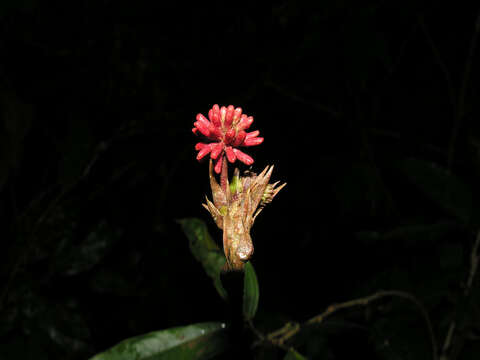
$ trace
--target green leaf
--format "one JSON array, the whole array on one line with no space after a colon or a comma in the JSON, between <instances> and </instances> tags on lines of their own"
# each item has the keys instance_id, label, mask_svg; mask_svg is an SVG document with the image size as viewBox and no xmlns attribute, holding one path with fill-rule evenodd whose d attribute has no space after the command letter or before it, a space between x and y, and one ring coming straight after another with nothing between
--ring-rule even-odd
<instances>
[{"instance_id":1,"label":"green leaf","mask_svg":"<svg viewBox=\"0 0 480 360\"><path fill-rule=\"evenodd\" d=\"M226 299L227 294L221 283L220 276L221 272L226 260L224 255L217 245L213 240L208 232L206 224L201 220L197 218L184 218L176 221L181 225L184 232L189 240L190 249L196 260L200 262L208 276L212 278L215 287L217 291L223 299Z\"/></svg>"},{"instance_id":2,"label":"green leaf","mask_svg":"<svg viewBox=\"0 0 480 360\"><path fill-rule=\"evenodd\" d=\"M111 248L116 240L121 236L121 229L112 229L105 220L101 220L92 230L80 244L75 244L73 233L76 229L74 225L70 225L70 228L65 229L62 239L55 252L55 264L56 272L68 276L76 275L89 270L101 261ZM61 222L58 226L68 227Z\"/></svg>"},{"instance_id":3,"label":"green leaf","mask_svg":"<svg viewBox=\"0 0 480 360\"><path fill-rule=\"evenodd\" d=\"M400 165L401 169L408 179L424 193L428 197L447 212L459 219L465 224L470 220L472 211L472 193L468 186L454 175L450 173L444 168L432 162L416 159L406 159Z\"/></svg>"},{"instance_id":4,"label":"green leaf","mask_svg":"<svg viewBox=\"0 0 480 360\"><path fill-rule=\"evenodd\" d=\"M209 359L225 351L227 346L225 324L217 322L207 322L153 332L124 340L115 346L93 357L89 360L156 360L179 359Z\"/></svg>"},{"instance_id":5,"label":"green leaf","mask_svg":"<svg viewBox=\"0 0 480 360\"><path fill-rule=\"evenodd\" d=\"M302 360L307 359L295 350L296 349L291 348L290 348L284 359L285 360Z\"/></svg>"},{"instance_id":6,"label":"green leaf","mask_svg":"<svg viewBox=\"0 0 480 360\"><path fill-rule=\"evenodd\" d=\"M245 320L252 320L254 317L257 310L259 299L259 287L256 274L253 265L249 262L245 263L244 278L244 285L243 308L243 312Z\"/></svg>"}]
</instances>

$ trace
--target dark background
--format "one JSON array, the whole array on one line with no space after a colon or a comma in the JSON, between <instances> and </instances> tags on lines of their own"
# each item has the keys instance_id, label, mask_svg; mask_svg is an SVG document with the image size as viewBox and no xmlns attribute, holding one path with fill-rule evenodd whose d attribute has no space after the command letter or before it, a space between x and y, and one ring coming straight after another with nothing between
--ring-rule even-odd
<instances>
[{"instance_id":1,"label":"dark background","mask_svg":"<svg viewBox=\"0 0 480 360\"><path fill-rule=\"evenodd\" d=\"M196 162L194 144L199 140L190 132L197 113L206 114L213 104L241 106L265 139L263 144L245 151L255 158L254 171L274 163L273 179L289 183L259 217L251 231L255 247L254 262L260 284L260 309L255 324L268 333L288 321L303 321L323 311L329 304L371 294L380 289L396 289L414 294L427 308L440 349L452 319L457 321L452 359L477 359L480 353L480 294L475 280L468 297L463 296L470 269L471 250L480 222L477 187L480 173L478 110L479 55L476 46L478 6L382 1L332 1L222 2L194 5L156 1L2 1L0 5L0 281L0 359L84 359L129 337L155 330L197 322L227 320L222 299L190 252L187 239L175 219L198 217L206 221L215 240L222 236L201 204L209 190L207 162ZM403 300L386 300L333 317L297 347L308 357L339 360L355 354L373 359L430 359L429 336L419 310ZM281 357L280 349L255 350L251 356Z\"/></svg>"}]
</instances>

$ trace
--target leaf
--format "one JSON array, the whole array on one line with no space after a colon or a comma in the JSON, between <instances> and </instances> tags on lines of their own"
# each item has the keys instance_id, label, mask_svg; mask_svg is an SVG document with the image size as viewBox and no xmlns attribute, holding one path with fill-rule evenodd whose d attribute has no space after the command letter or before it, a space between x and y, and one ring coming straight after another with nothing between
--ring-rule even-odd
<instances>
[{"instance_id":1,"label":"leaf","mask_svg":"<svg viewBox=\"0 0 480 360\"><path fill-rule=\"evenodd\" d=\"M67 276L75 275L89 270L99 263L110 250L115 241L121 236L121 229L112 229L105 220L101 220L92 230L80 244L76 244L72 241L73 235L65 232L65 236L62 240L65 244L58 245L57 250L55 255L57 272ZM75 230L74 225L71 229Z\"/></svg>"},{"instance_id":2,"label":"leaf","mask_svg":"<svg viewBox=\"0 0 480 360\"><path fill-rule=\"evenodd\" d=\"M409 224L397 227L396 227L382 235L382 240L387 241L401 241L410 246L418 246L419 243L436 243L450 234L459 226L451 221L445 221L429 224Z\"/></svg>"},{"instance_id":3,"label":"leaf","mask_svg":"<svg viewBox=\"0 0 480 360\"><path fill-rule=\"evenodd\" d=\"M71 117L68 122L68 128L65 135L57 139L57 144L59 151L62 154L59 166L59 181L64 184L68 185L77 182L94 163L97 155L93 140L90 124L81 118L77 118Z\"/></svg>"},{"instance_id":4,"label":"leaf","mask_svg":"<svg viewBox=\"0 0 480 360\"><path fill-rule=\"evenodd\" d=\"M156 360L179 359L209 359L225 351L227 347L225 324L217 322L206 322L180 327L176 327L164 330L149 333L124 340L110 349L95 356L89 360Z\"/></svg>"},{"instance_id":5,"label":"leaf","mask_svg":"<svg viewBox=\"0 0 480 360\"><path fill-rule=\"evenodd\" d=\"M285 357L284 360L300 360L307 359L295 350L296 349L291 348L290 348Z\"/></svg>"},{"instance_id":6,"label":"leaf","mask_svg":"<svg viewBox=\"0 0 480 360\"><path fill-rule=\"evenodd\" d=\"M221 272L226 260L224 255L217 245L213 240L208 232L206 224L201 220L197 218L186 218L177 220L189 240L190 249L196 260L200 262L208 276L212 278L215 287L217 291L223 299L226 299L227 294L221 283L220 276Z\"/></svg>"},{"instance_id":7,"label":"leaf","mask_svg":"<svg viewBox=\"0 0 480 360\"><path fill-rule=\"evenodd\" d=\"M339 215L353 219L359 216L364 216L367 214L375 217L379 215L383 216L391 212L393 208L391 200L391 195L380 177L378 170L369 163L361 162L355 162L346 170L337 172L339 176L335 178L334 190L337 204L336 208L341 212Z\"/></svg>"},{"instance_id":8,"label":"leaf","mask_svg":"<svg viewBox=\"0 0 480 360\"><path fill-rule=\"evenodd\" d=\"M243 307L243 311L244 317L247 321L253 319L257 310L259 299L259 287L256 274L253 266L250 261L245 264L244 277L244 286Z\"/></svg>"},{"instance_id":9,"label":"leaf","mask_svg":"<svg viewBox=\"0 0 480 360\"><path fill-rule=\"evenodd\" d=\"M399 165L402 171L413 184L419 188L422 192L443 209L463 222L466 223L470 220L472 211L472 194L470 188L459 179L444 168L434 163L416 159L406 159Z\"/></svg>"},{"instance_id":10,"label":"leaf","mask_svg":"<svg viewBox=\"0 0 480 360\"><path fill-rule=\"evenodd\" d=\"M101 269L95 273L90 281L90 286L91 290L97 293L102 294L110 294L120 296L144 296L143 291L138 288L137 283L128 280L125 276L114 269Z\"/></svg>"}]
</instances>

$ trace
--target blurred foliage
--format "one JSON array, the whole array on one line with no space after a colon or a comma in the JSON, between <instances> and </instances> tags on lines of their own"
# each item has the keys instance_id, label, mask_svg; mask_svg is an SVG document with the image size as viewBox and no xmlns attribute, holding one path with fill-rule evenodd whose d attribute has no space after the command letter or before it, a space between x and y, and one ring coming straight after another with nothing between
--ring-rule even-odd
<instances>
[{"instance_id":1,"label":"blurred foliage","mask_svg":"<svg viewBox=\"0 0 480 360\"><path fill-rule=\"evenodd\" d=\"M255 273L248 270L244 282L246 314L263 334L281 327L286 323L306 320L333 303L368 295L380 289L397 289L413 294L426 306L440 350L452 321L456 323L449 359L477 359L479 354L480 294L477 275L467 292L472 246L479 228L480 132L478 106L478 49L470 44L478 10L467 3L452 6L428 2L293 1L198 4L189 6L165 2L83 1L78 2L12 0L0 2L0 233L2 248L0 255L0 359L86 359L129 338L185 324L229 322L230 314L220 276L222 260L220 232L194 218L208 216L199 204L208 191L208 165L195 161L195 139L190 130L197 112L206 112L214 103L238 105L254 117L266 143L250 152L255 159L254 170L274 162L276 180L287 181L288 187L259 217L252 231L255 248ZM262 344L244 351L260 359L295 358L342 359L354 356L372 359L426 359L432 356L422 316L410 305L397 300L384 300L361 308L345 310L314 327L304 329L283 348ZM226 359L241 354L231 340L239 334L227 330ZM256 274L260 280L262 299L259 307Z\"/></svg>"},{"instance_id":2,"label":"blurred foliage","mask_svg":"<svg viewBox=\"0 0 480 360\"><path fill-rule=\"evenodd\" d=\"M212 278L215 287L220 296L224 299L227 299L227 294L221 283L220 277L221 271L226 261L225 257L219 247L213 240L208 232L206 224L202 220L195 218L180 219L178 221L189 240L190 248L192 254L202 265L208 276Z\"/></svg>"},{"instance_id":3,"label":"blurred foliage","mask_svg":"<svg viewBox=\"0 0 480 360\"><path fill-rule=\"evenodd\" d=\"M300 354L295 350L294 349L290 349L284 359L287 360L301 360L306 359L305 357Z\"/></svg>"},{"instance_id":4,"label":"blurred foliage","mask_svg":"<svg viewBox=\"0 0 480 360\"><path fill-rule=\"evenodd\" d=\"M420 190L440 207L466 224L468 224L471 218L472 204L472 193L470 189L446 169L434 163L417 159L407 159L402 162L401 167L407 177L412 183L420 188Z\"/></svg>"},{"instance_id":5,"label":"blurred foliage","mask_svg":"<svg viewBox=\"0 0 480 360\"><path fill-rule=\"evenodd\" d=\"M245 263L244 276L244 283L243 306L243 313L245 320L250 321L254 318L258 307L259 297L259 286L256 274L253 265L249 262Z\"/></svg>"},{"instance_id":6,"label":"blurred foliage","mask_svg":"<svg viewBox=\"0 0 480 360\"><path fill-rule=\"evenodd\" d=\"M225 350L227 346L225 332L225 324L221 323L202 323L182 327L178 327L150 333L122 341L121 343L106 351L93 357L91 360L128 360L133 359L140 360L187 359L198 360L212 358L221 353Z\"/></svg>"}]
</instances>

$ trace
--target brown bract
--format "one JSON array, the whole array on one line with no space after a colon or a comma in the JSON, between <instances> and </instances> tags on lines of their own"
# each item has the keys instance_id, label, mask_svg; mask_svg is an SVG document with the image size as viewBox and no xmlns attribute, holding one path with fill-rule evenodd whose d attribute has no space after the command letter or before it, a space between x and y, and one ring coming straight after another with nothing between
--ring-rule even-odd
<instances>
[{"instance_id":1,"label":"brown bract","mask_svg":"<svg viewBox=\"0 0 480 360\"><path fill-rule=\"evenodd\" d=\"M258 175L249 171L240 176L237 168L235 169L231 184L229 184L226 161L223 165L220 184L216 180L213 170L212 160L210 160L209 171L213 202L206 198L206 204L202 204L210 213L218 227L223 230L223 242L224 252L227 260L224 271L243 271L244 264L253 256L254 248L250 234L250 230L256 218L267 203L271 202L276 195L287 183L278 186L279 182L268 184L274 167L269 165Z\"/></svg>"}]
</instances>

